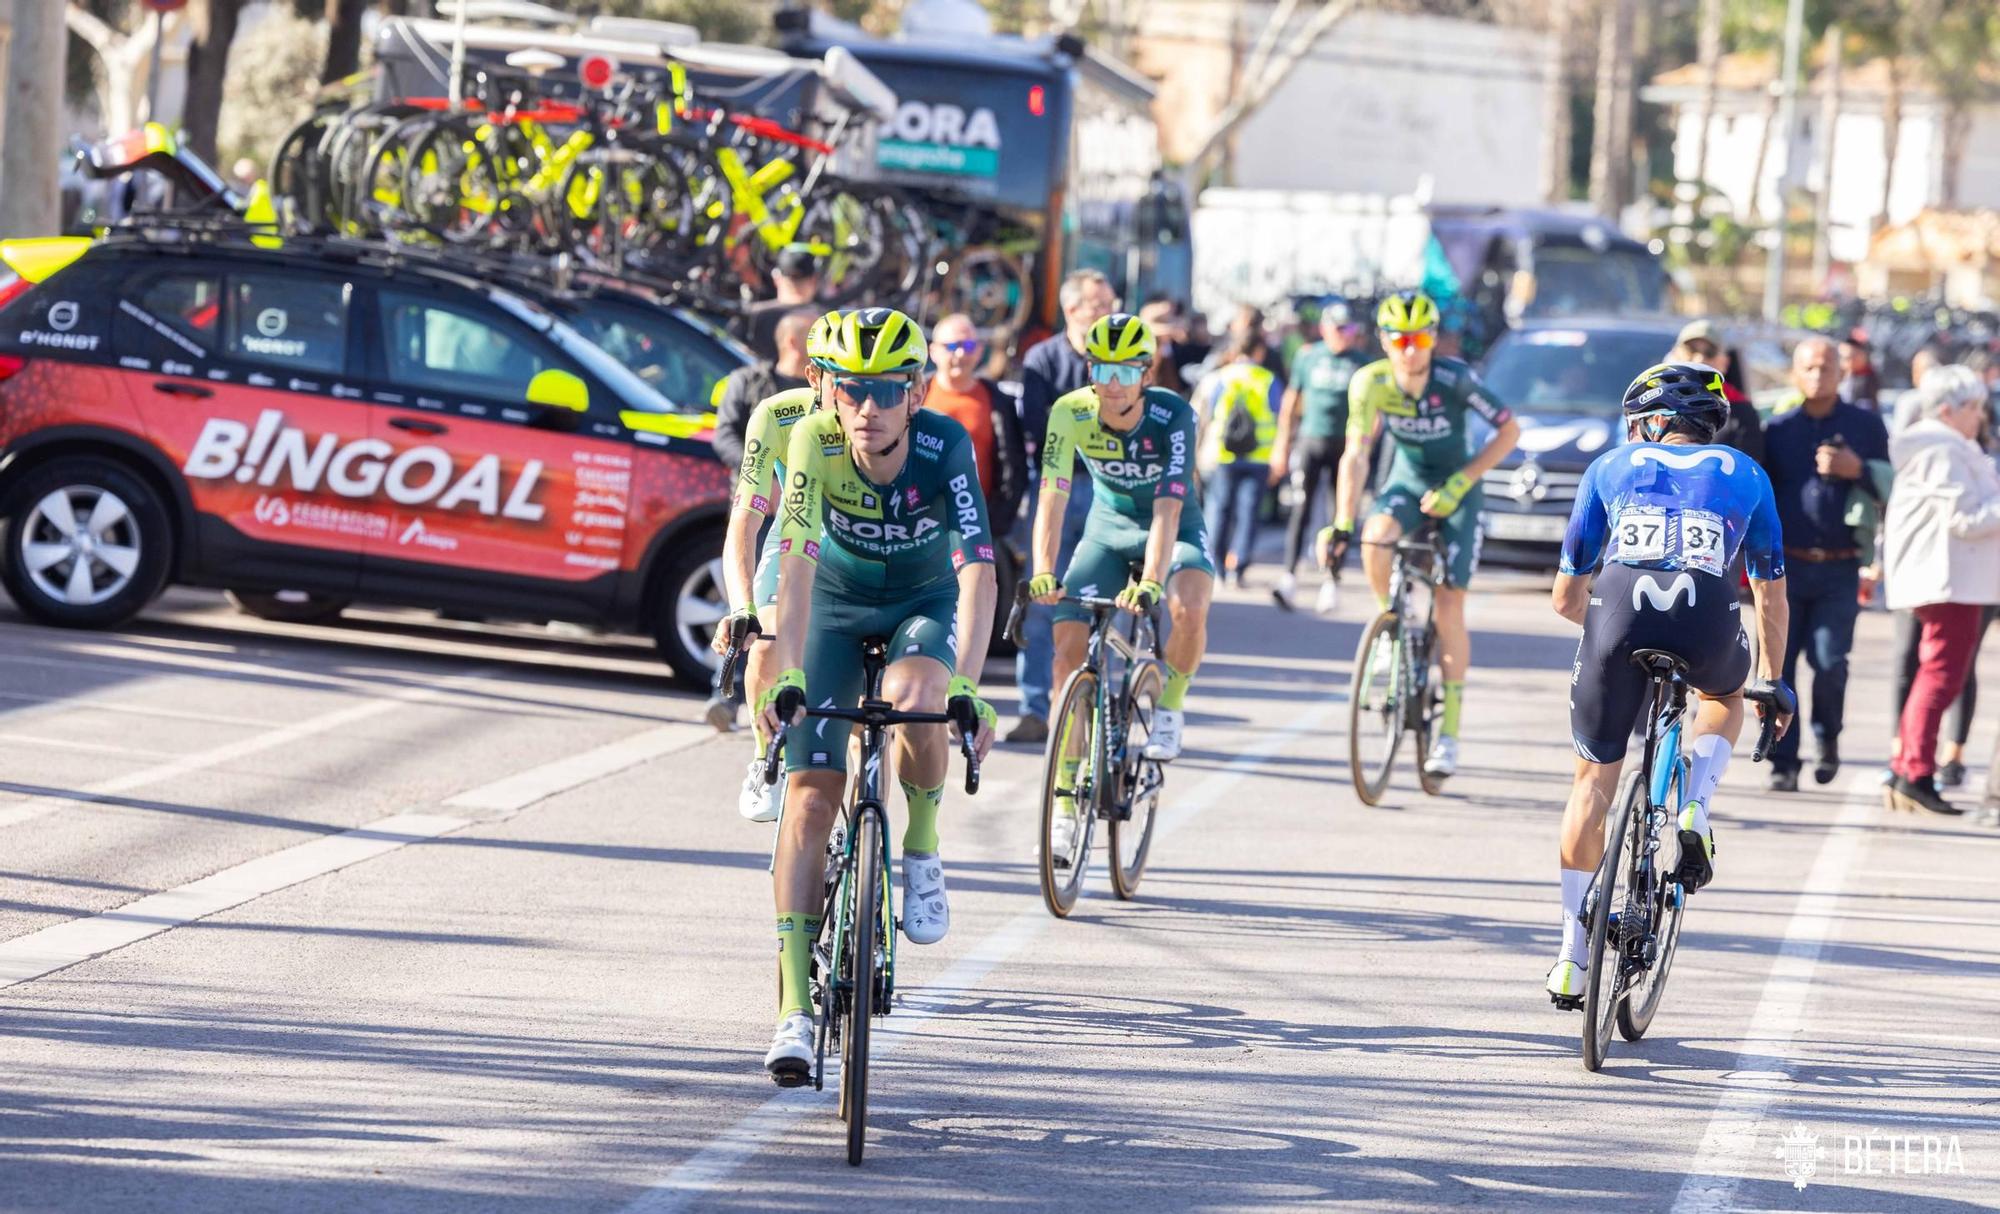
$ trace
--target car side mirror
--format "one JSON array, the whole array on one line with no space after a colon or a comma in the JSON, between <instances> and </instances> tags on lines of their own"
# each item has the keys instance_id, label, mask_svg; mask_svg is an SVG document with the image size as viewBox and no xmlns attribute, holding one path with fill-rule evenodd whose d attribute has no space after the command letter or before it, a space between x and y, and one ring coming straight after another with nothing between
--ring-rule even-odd
<instances>
[{"instance_id":1,"label":"car side mirror","mask_svg":"<svg viewBox=\"0 0 2000 1214\"><path fill-rule=\"evenodd\" d=\"M537 373L529 383L526 393L526 402L581 413L587 411L589 404L589 389L582 379L570 372L551 368Z\"/></svg>"}]
</instances>

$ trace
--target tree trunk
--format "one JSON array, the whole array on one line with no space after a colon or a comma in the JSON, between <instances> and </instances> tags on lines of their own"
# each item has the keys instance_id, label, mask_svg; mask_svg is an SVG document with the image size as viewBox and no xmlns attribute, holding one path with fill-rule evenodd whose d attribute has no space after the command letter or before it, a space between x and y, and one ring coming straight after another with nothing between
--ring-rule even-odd
<instances>
[{"instance_id":1,"label":"tree trunk","mask_svg":"<svg viewBox=\"0 0 2000 1214\"><path fill-rule=\"evenodd\" d=\"M1576 0L1551 0L1551 32L1555 47L1544 94L1544 135L1542 175L1542 194L1552 205L1566 202L1570 195L1571 102L1570 93L1571 41L1574 36Z\"/></svg>"},{"instance_id":2,"label":"tree trunk","mask_svg":"<svg viewBox=\"0 0 2000 1214\"><path fill-rule=\"evenodd\" d=\"M1821 157L1821 183L1815 202L1813 244L1813 282L1817 288L1823 289L1831 264L1830 231L1836 145L1842 102L1842 29L1837 23L1826 29L1823 57L1826 66L1825 84L1820 121Z\"/></svg>"},{"instance_id":3,"label":"tree trunk","mask_svg":"<svg viewBox=\"0 0 2000 1214\"><path fill-rule=\"evenodd\" d=\"M363 16L367 0L326 0L325 15L329 32L327 55L320 76L320 83L332 83L343 79L359 70Z\"/></svg>"},{"instance_id":4,"label":"tree trunk","mask_svg":"<svg viewBox=\"0 0 2000 1214\"><path fill-rule=\"evenodd\" d=\"M1948 102L1944 117L1941 196L1942 206L1947 209L1959 208L1962 169L1971 126L1971 108L1964 100L1954 99Z\"/></svg>"},{"instance_id":5,"label":"tree trunk","mask_svg":"<svg viewBox=\"0 0 2000 1214\"><path fill-rule=\"evenodd\" d=\"M1883 147L1884 167L1880 204L1874 225L1876 231L1885 228L1890 222L1892 188L1899 146L1903 104L1903 82L1900 57L1892 53L1887 62L1887 89L1883 105Z\"/></svg>"},{"instance_id":6,"label":"tree trunk","mask_svg":"<svg viewBox=\"0 0 2000 1214\"><path fill-rule=\"evenodd\" d=\"M1630 167L1630 107L1620 95L1629 81L1629 51L1632 23L1632 0L1606 0L1601 15L1595 89L1593 147L1590 188L1592 205L1604 216L1614 218L1623 210Z\"/></svg>"},{"instance_id":7,"label":"tree trunk","mask_svg":"<svg viewBox=\"0 0 2000 1214\"><path fill-rule=\"evenodd\" d=\"M1701 0L1698 40L1698 61L1702 69L1702 91L1699 105L1692 175L1693 181L1705 191L1706 187L1710 137L1719 95L1723 0Z\"/></svg>"},{"instance_id":8,"label":"tree trunk","mask_svg":"<svg viewBox=\"0 0 2000 1214\"><path fill-rule=\"evenodd\" d=\"M230 48L237 28L241 0L194 0L190 7L194 25L188 60L186 97L182 119L184 144L195 154L212 163L216 156L215 141Z\"/></svg>"},{"instance_id":9,"label":"tree trunk","mask_svg":"<svg viewBox=\"0 0 2000 1214\"><path fill-rule=\"evenodd\" d=\"M1747 221L1762 217L1761 199L1764 174L1780 106L1779 93L1775 85L1768 94L1761 122L1761 131L1750 179L1751 188L1740 217ZM1779 211L1782 218L1782 188L1779 188Z\"/></svg>"},{"instance_id":10,"label":"tree trunk","mask_svg":"<svg viewBox=\"0 0 2000 1214\"><path fill-rule=\"evenodd\" d=\"M0 211L0 232L11 238L57 234L61 224L59 176L63 126L62 102L65 95L66 37L63 8L37 0L26 0L13 4L13 22L6 55L4 126L0 132Z\"/></svg>"}]
</instances>

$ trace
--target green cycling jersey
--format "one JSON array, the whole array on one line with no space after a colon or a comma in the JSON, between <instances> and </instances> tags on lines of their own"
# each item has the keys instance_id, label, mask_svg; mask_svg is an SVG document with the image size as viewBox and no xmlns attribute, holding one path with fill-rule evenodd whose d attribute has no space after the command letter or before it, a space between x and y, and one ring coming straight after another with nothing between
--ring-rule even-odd
<instances>
[{"instance_id":1,"label":"green cycling jersey","mask_svg":"<svg viewBox=\"0 0 2000 1214\"><path fill-rule=\"evenodd\" d=\"M1190 511L1198 511L1199 501L1194 476L1196 417L1188 402L1166 388L1146 388L1136 424L1130 431L1116 431L1102 423L1096 391L1088 386L1061 397L1052 405L1042 455L1045 490L1068 494L1074 456L1082 455L1096 488L1091 512L1112 511L1147 527L1151 522L1154 501L1163 496L1185 502Z\"/></svg>"},{"instance_id":2,"label":"green cycling jersey","mask_svg":"<svg viewBox=\"0 0 2000 1214\"><path fill-rule=\"evenodd\" d=\"M1386 482L1434 487L1463 468L1475 453L1469 417L1476 415L1497 429L1512 418L1511 409L1491 396L1470 366L1461 360L1440 356L1433 360L1424 391L1414 397L1402 391L1387 358L1369 364L1356 373L1349 386L1348 442L1371 442L1379 420L1394 443L1394 458Z\"/></svg>"},{"instance_id":3,"label":"green cycling jersey","mask_svg":"<svg viewBox=\"0 0 2000 1214\"><path fill-rule=\"evenodd\" d=\"M772 504L773 485L784 482L784 456L790 428L814 409L815 389L806 387L785 390L766 398L755 407L746 426L744 446L732 502L734 507L752 510L767 517L773 513Z\"/></svg>"}]
</instances>

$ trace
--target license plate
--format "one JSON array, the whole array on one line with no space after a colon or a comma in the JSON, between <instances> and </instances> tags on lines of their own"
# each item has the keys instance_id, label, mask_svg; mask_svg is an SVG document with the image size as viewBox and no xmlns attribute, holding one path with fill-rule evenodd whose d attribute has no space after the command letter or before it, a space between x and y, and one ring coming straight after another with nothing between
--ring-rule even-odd
<instances>
[{"instance_id":1,"label":"license plate","mask_svg":"<svg viewBox=\"0 0 2000 1214\"><path fill-rule=\"evenodd\" d=\"M1485 516L1484 521L1486 534L1495 539L1502 540L1536 542L1560 542L1564 538L1568 519L1557 515L1491 513Z\"/></svg>"}]
</instances>

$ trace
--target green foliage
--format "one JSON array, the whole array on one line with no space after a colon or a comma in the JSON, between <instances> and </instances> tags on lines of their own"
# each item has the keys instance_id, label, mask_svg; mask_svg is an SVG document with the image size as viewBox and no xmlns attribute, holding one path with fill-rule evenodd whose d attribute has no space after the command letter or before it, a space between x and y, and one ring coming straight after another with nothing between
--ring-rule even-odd
<instances>
[{"instance_id":1,"label":"green foliage","mask_svg":"<svg viewBox=\"0 0 2000 1214\"><path fill-rule=\"evenodd\" d=\"M234 44L224 88L224 101L217 128L218 168L226 173L237 158L246 156L258 162L260 172L268 172L269 159L286 133L311 113L320 67L326 54L327 32L324 23L304 20L285 7L272 6L263 19L240 35Z\"/></svg>"}]
</instances>

